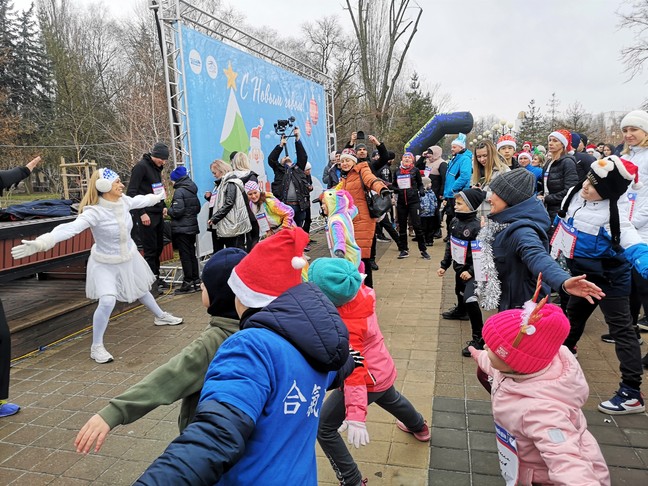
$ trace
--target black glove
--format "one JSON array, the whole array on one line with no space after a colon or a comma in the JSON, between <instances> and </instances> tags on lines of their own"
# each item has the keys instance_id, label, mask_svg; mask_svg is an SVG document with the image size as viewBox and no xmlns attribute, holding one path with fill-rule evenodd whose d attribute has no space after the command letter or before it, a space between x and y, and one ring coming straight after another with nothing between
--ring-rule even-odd
<instances>
[{"instance_id":1,"label":"black glove","mask_svg":"<svg viewBox=\"0 0 648 486\"><path fill-rule=\"evenodd\" d=\"M339 249L334 251L334 255L339 258L343 258L345 257L345 253L341 250L340 251Z\"/></svg>"},{"instance_id":2,"label":"black glove","mask_svg":"<svg viewBox=\"0 0 648 486\"><path fill-rule=\"evenodd\" d=\"M425 196L425 192L426 191L423 190L419 191L419 193L420 197L424 197Z\"/></svg>"},{"instance_id":3,"label":"black glove","mask_svg":"<svg viewBox=\"0 0 648 486\"><path fill-rule=\"evenodd\" d=\"M352 349L354 348L349 348L349 353L352 357L354 362L355 368L362 367L364 367L364 363L365 357L361 355L359 351Z\"/></svg>"},{"instance_id":4,"label":"black glove","mask_svg":"<svg viewBox=\"0 0 648 486\"><path fill-rule=\"evenodd\" d=\"M388 188L384 188L380 191L380 195L383 197L386 197L390 195L391 193Z\"/></svg>"}]
</instances>

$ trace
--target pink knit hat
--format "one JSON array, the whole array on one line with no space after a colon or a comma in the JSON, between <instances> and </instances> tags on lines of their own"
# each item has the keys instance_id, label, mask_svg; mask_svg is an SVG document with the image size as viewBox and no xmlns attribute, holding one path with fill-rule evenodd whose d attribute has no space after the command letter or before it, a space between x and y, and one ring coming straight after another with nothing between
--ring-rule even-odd
<instances>
[{"instance_id":1,"label":"pink knit hat","mask_svg":"<svg viewBox=\"0 0 648 486\"><path fill-rule=\"evenodd\" d=\"M485 342L489 349L515 371L522 374L530 374L540 371L548 366L556 355L570 331L570 324L560 307L552 304L538 304L538 311L532 312L536 307L536 303L530 301L525 304L525 309L513 309L501 312L489 318L484 325L482 333Z\"/></svg>"}]
</instances>

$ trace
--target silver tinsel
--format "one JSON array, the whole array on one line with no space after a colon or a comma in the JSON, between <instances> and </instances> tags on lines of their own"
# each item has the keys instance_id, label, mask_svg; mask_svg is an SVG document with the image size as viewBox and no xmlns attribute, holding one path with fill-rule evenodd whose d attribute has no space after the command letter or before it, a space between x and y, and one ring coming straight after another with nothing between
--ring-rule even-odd
<instances>
[{"instance_id":1,"label":"silver tinsel","mask_svg":"<svg viewBox=\"0 0 648 486\"><path fill-rule=\"evenodd\" d=\"M510 225L510 223L500 223L489 221L479 232L477 239L481 241L482 247L482 269L486 277L486 281L481 281L477 283L476 295L478 296L481 307L486 310L498 309L501 292L501 284L497 270L495 266L492 244L496 235L501 231Z\"/></svg>"}]
</instances>

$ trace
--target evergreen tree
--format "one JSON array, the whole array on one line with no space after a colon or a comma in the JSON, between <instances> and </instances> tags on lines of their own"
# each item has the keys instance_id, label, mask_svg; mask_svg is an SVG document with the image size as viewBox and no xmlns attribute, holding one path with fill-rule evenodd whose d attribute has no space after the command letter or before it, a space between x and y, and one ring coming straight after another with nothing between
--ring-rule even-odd
<instances>
[{"instance_id":1,"label":"evergreen tree","mask_svg":"<svg viewBox=\"0 0 648 486\"><path fill-rule=\"evenodd\" d=\"M388 146L396 147L400 147L418 132L432 117L438 113L439 107L434 103L431 93L422 91L418 74L415 71L410 78L409 87L405 94L401 104L397 109L392 119L392 125L386 134Z\"/></svg>"},{"instance_id":2,"label":"evergreen tree","mask_svg":"<svg viewBox=\"0 0 648 486\"><path fill-rule=\"evenodd\" d=\"M527 141L531 141L534 147L543 141L547 134L544 119L540 112L540 109L537 107L534 98L528 103L528 109L525 113L525 116L521 124L518 135L519 145Z\"/></svg>"}]
</instances>

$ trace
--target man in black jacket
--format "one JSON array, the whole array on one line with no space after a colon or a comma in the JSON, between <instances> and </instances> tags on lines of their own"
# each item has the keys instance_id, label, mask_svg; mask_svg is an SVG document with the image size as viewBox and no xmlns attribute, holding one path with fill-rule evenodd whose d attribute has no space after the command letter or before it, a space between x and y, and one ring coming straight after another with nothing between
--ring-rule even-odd
<instances>
[{"instance_id":1,"label":"man in black jacket","mask_svg":"<svg viewBox=\"0 0 648 486\"><path fill-rule=\"evenodd\" d=\"M0 418L10 416L16 414L21 409L18 405L7 402L9 391L10 368L11 352L11 336L1 300L0 301ZM37 165L41 162L41 156L35 158L24 167L18 167L7 170L0 171L0 196L3 192L29 176Z\"/></svg>"},{"instance_id":2,"label":"man in black jacket","mask_svg":"<svg viewBox=\"0 0 648 486\"><path fill-rule=\"evenodd\" d=\"M158 279L158 284L164 286L163 282L159 280L160 258L163 248L163 211L166 206L164 201L160 201L157 205L131 211L134 222L134 227L138 228L139 235L144 253L144 257L152 271ZM143 155L142 159L133 167L126 195L131 197L148 194L158 193L163 190L162 177L161 173L165 162L169 156L169 148L163 143L157 142L149 153Z\"/></svg>"},{"instance_id":3,"label":"man in black jacket","mask_svg":"<svg viewBox=\"0 0 648 486\"><path fill-rule=\"evenodd\" d=\"M302 227L306 216L306 211L310 204L308 179L305 173L308 157L301 141L299 129L295 128L294 133L295 139L296 165L291 157L286 156L279 160L280 154L287 142L287 138L282 136L280 144L275 147L268 157L269 166L273 169L275 177L271 185L273 195L293 209L295 226Z\"/></svg>"}]
</instances>

